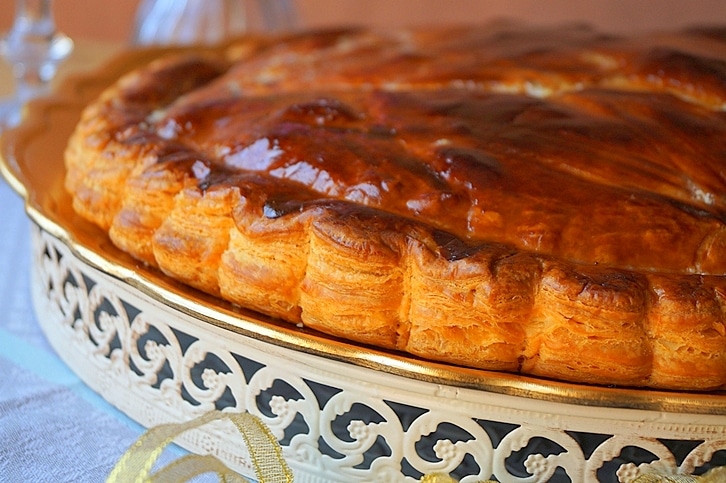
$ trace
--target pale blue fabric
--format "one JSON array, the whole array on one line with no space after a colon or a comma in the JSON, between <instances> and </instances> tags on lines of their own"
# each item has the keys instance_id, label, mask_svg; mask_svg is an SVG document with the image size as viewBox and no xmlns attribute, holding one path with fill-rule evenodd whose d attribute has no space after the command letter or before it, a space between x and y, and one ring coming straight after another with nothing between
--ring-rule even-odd
<instances>
[{"instance_id":1,"label":"pale blue fabric","mask_svg":"<svg viewBox=\"0 0 726 483\"><path fill-rule=\"evenodd\" d=\"M0 234L0 482L102 482L122 455L145 430L112 406L85 385L54 353L36 321L30 297L30 260L29 221L25 215L21 198L0 178L0 224L3 228ZM159 461L164 464L181 454L183 450L173 447Z\"/></svg>"}]
</instances>

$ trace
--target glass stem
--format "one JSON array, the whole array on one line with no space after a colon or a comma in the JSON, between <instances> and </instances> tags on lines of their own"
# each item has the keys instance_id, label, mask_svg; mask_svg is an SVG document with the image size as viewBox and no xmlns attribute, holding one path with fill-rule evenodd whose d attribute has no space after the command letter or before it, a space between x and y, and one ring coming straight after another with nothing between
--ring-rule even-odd
<instances>
[{"instance_id":1,"label":"glass stem","mask_svg":"<svg viewBox=\"0 0 726 483\"><path fill-rule=\"evenodd\" d=\"M73 43L69 37L57 32L52 11L52 0L16 0L16 10L13 26L2 40L0 53L11 66L16 84L15 101L20 105L47 92L51 81L56 72L58 64L70 54L73 48Z\"/></svg>"}]
</instances>

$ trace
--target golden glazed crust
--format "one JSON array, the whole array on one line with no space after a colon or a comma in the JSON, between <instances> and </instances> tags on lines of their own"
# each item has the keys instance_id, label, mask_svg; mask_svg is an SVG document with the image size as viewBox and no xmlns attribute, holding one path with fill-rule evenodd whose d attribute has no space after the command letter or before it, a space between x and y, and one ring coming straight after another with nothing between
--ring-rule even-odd
<instances>
[{"instance_id":1,"label":"golden glazed crust","mask_svg":"<svg viewBox=\"0 0 726 483\"><path fill-rule=\"evenodd\" d=\"M387 33L353 30L305 33L281 39L242 40L225 49L165 57L123 77L85 110L66 150L67 186L77 212L105 229L118 247L174 278L248 308L333 335L429 359L480 368L518 372L577 382L679 389L716 389L726 383L726 30L701 29L635 38L606 37L581 27L538 29L490 24L486 26Z\"/></svg>"}]
</instances>

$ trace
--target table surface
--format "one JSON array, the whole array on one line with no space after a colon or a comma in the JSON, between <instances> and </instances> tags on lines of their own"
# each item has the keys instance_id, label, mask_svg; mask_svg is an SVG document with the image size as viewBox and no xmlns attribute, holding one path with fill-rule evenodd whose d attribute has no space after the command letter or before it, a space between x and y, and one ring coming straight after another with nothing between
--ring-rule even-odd
<instances>
[{"instance_id":1,"label":"table surface","mask_svg":"<svg viewBox=\"0 0 726 483\"><path fill-rule=\"evenodd\" d=\"M143 432L143 428L109 404L89 388L60 360L46 340L37 322L31 301L30 278L30 222L26 216L22 198L0 177L0 364L0 481L67 482L89 482L104 481L118 460ZM77 46L73 56L67 62L60 75L94 67L115 52L115 48L99 45ZM0 70L0 92L10 92L13 88L8 70ZM164 464L183 454L182 450L172 446L160 458L159 463Z\"/></svg>"}]
</instances>

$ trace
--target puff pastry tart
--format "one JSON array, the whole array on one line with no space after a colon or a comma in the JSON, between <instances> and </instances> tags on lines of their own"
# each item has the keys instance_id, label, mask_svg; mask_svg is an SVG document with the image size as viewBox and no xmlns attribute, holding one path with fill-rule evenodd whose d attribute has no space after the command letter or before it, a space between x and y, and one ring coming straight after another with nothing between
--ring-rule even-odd
<instances>
[{"instance_id":1,"label":"puff pastry tart","mask_svg":"<svg viewBox=\"0 0 726 483\"><path fill-rule=\"evenodd\" d=\"M581 26L538 28L504 25L381 32L359 29L299 33L283 38L241 39L211 52L194 49L165 56L122 77L85 109L66 150L67 186L77 213L104 228L117 247L175 279L249 309L353 341L456 365L521 373L572 382L690 390L715 390L726 384L726 29L705 28L627 38L603 35Z\"/></svg>"}]
</instances>

